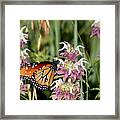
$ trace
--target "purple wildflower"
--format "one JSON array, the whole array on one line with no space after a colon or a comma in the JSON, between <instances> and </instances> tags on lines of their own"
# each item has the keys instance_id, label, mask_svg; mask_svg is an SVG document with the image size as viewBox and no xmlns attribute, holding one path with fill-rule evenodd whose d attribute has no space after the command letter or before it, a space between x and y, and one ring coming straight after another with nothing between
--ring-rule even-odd
<instances>
[{"instance_id":1,"label":"purple wildflower","mask_svg":"<svg viewBox=\"0 0 120 120\"><path fill-rule=\"evenodd\" d=\"M59 74L63 74L65 81L68 77L69 70L68 72L67 68L66 70L64 66L59 66L61 67L58 67L57 73Z\"/></svg>"},{"instance_id":2,"label":"purple wildflower","mask_svg":"<svg viewBox=\"0 0 120 120\"><path fill-rule=\"evenodd\" d=\"M77 56L78 58L79 53L76 49L75 51L70 52L66 51L59 54L64 57L65 57L69 60L74 62L75 61L76 61Z\"/></svg>"},{"instance_id":3,"label":"purple wildflower","mask_svg":"<svg viewBox=\"0 0 120 120\"><path fill-rule=\"evenodd\" d=\"M57 72L58 74L62 74L65 82L67 78L72 78L72 80L73 82L77 80L80 80L81 78L84 74L84 69L80 66L81 65L77 63L79 62L74 63L70 61L66 60L63 65L58 66L57 70L58 68Z\"/></svg>"},{"instance_id":4,"label":"purple wildflower","mask_svg":"<svg viewBox=\"0 0 120 120\"><path fill-rule=\"evenodd\" d=\"M28 88L27 84L21 84L20 87L20 93L24 95L26 95L24 94L28 92Z\"/></svg>"},{"instance_id":5,"label":"purple wildflower","mask_svg":"<svg viewBox=\"0 0 120 120\"><path fill-rule=\"evenodd\" d=\"M20 31L20 40L22 40L26 45L28 41L29 41L28 38L28 30L27 26L23 26ZM25 32L26 33L23 32L24 30Z\"/></svg>"},{"instance_id":6,"label":"purple wildflower","mask_svg":"<svg viewBox=\"0 0 120 120\"><path fill-rule=\"evenodd\" d=\"M23 48L21 49L25 48L25 44L26 45L24 41L21 39L20 40L20 48Z\"/></svg>"},{"instance_id":7,"label":"purple wildflower","mask_svg":"<svg viewBox=\"0 0 120 120\"><path fill-rule=\"evenodd\" d=\"M23 26L20 31L20 49L21 47L20 52L20 65L22 66L26 64L27 63L29 63L29 56L28 52L31 51L27 48L25 48L25 45L27 45L28 40L29 42L28 37L28 30L27 26ZM26 33L23 32L24 30L25 32Z\"/></svg>"},{"instance_id":8,"label":"purple wildflower","mask_svg":"<svg viewBox=\"0 0 120 120\"><path fill-rule=\"evenodd\" d=\"M26 65L24 64L29 63L29 56L28 52L31 51L27 48L23 49L25 50L21 50L20 55L20 62L21 66Z\"/></svg>"},{"instance_id":9,"label":"purple wildflower","mask_svg":"<svg viewBox=\"0 0 120 120\"><path fill-rule=\"evenodd\" d=\"M78 70L78 71L75 69L71 71L71 75L70 75L73 80L77 80L75 79L80 80L84 74L84 70L82 69Z\"/></svg>"},{"instance_id":10,"label":"purple wildflower","mask_svg":"<svg viewBox=\"0 0 120 120\"><path fill-rule=\"evenodd\" d=\"M92 29L90 35L91 37L95 36L99 38L100 36L100 28L99 21L98 23L94 23L92 27Z\"/></svg>"},{"instance_id":11,"label":"purple wildflower","mask_svg":"<svg viewBox=\"0 0 120 120\"><path fill-rule=\"evenodd\" d=\"M23 66L28 63L29 63L29 58L25 57L27 58L23 57L20 57L20 65Z\"/></svg>"},{"instance_id":12,"label":"purple wildflower","mask_svg":"<svg viewBox=\"0 0 120 120\"><path fill-rule=\"evenodd\" d=\"M70 83L65 83L59 86L59 87L55 89L51 97L53 98L51 99L58 100L74 100L79 99L80 95L80 87L77 85Z\"/></svg>"},{"instance_id":13,"label":"purple wildflower","mask_svg":"<svg viewBox=\"0 0 120 120\"><path fill-rule=\"evenodd\" d=\"M64 60L60 59L56 59L59 60L59 64L57 66L57 70L56 72L60 75L62 75L63 79L61 82L59 79L59 83L57 80L56 85L53 89L52 96L51 94L52 99L57 100L75 100L80 98L80 86L78 80L80 80L84 74L84 73L86 70L85 64L88 63L84 57L83 59L82 55L83 55L81 51L80 52L80 48L84 48L83 46L79 45L74 49L68 42L62 42L59 44L63 44L63 48L59 49L61 59L62 58L64 58ZM78 61L78 56L82 57L79 60Z\"/></svg>"}]
</instances>

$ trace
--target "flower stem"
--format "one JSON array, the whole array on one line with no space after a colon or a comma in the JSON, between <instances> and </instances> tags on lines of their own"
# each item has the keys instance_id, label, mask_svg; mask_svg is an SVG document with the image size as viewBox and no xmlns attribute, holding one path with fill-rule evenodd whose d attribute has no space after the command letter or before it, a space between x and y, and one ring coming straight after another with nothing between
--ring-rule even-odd
<instances>
[{"instance_id":1,"label":"flower stem","mask_svg":"<svg viewBox=\"0 0 120 120\"><path fill-rule=\"evenodd\" d=\"M77 20L75 20L74 23L74 47L75 49L78 44L78 37L77 24ZM80 82L80 89L81 95L80 100L83 100L83 88L82 79Z\"/></svg>"},{"instance_id":2,"label":"flower stem","mask_svg":"<svg viewBox=\"0 0 120 120\"><path fill-rule=\"evenodd\" d=\"M86 100L88 100L88 86L86 84ZM86 73L86 82L88 82L87 79L87 70L85 71Z\"/></svg>"},{"instance_id":3,"label":"flower stem","mask_svg":"<svg viewBox=\"0 0 120 120\"><path fill-rule=\"evenodd\" d=\"M81 95L80 100L83 100L83 89L82 80L80 80L80 84L81 88L80 89Z\"/></svg>"},{"instance_id":4,"label":"flower stem","mask_svg":"<svg viewBox=\"0 0 120 120\"><path fill-rule=\"evenodd\" d=\"M59 44L60 38L60 21L56 20L55 20L54 24L55 22L55 40L56 52L57 57L58 55Z\"/></svg>"},{"instance_id":5,"label":"flower stem","mask_svg":"<svg viewBox=\"0 0 120 120\"><path fill-rule=\"evenodd\" d=\"M78 41L77 36L77 20L75 20L74 27L74 49L77 45L78 43L77 39Z\"/></svg>"},{"instance_id":6,"label":"flower stem","mask_svg":"<svg viewBox=\"0 0 120 120\"><path fill-rule=\"evenodd\" d=\"M38 39L37 49L38 53L40 48L41 42L41 33Z\"/></svg>"},{"instance_id":7,"label":"flower stem","mask_svg":"<svg viewBox=\"0 0 120 120\"><path fill-rule=\"evenodd\" d=\"M86 100L88 100L88 87L86 83ZM82 40L80 35L79 34L78 32L78 37L79 37L82 44L83 47L84 45L84 44ZM88 83L87 76L87 70L85 71L86 73L86 77L85 80L86 78L85 82ZM86 55L85 53L85 49L82 51L84 52L83 57L86 58L85 54Z\"/></svg>"},{"instance_id":8,"label":"flower stem","mask_svg":"<svg viewBox=\"0 0 120 120\"><path fill-rule=\"evenodd\" d=\"M52 57L55 56L55 52L54 41L54 35L53 30L54 29L50 28L50 38L49 36L50 44L50 56L52 61ZM52 26L51 25L51 27L52 27Z\"/></svg>"}]
</instances>

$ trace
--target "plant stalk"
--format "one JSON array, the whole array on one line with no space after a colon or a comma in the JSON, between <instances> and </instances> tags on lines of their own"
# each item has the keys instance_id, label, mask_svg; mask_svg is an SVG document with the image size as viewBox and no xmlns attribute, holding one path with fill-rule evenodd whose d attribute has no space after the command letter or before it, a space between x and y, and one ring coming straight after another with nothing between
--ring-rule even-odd
<instances>
[{"instance_id":1,"label":"plant stalk","mask_svg":"<svg viewBox=\"0 0 120 120\"><path fill-rule=\"evenodd\" d=\"M74 27L74 47L75 49L78 43L77 34L78 33L77 30L77 20L75 20Z\"/></svg>"},{"instance_id":2,"label":"plant stalk","mask_svg":"<svg viewBox=\"0 0 120 120\"><path fill-rule=\"evenodd\" d=\"M59 48L60 36L60 21L56 20L55 19L54 25L55 23L55 42L56 52L56 56L58 56L59 52L58 53Z\"/></svg>"}]
</instances>

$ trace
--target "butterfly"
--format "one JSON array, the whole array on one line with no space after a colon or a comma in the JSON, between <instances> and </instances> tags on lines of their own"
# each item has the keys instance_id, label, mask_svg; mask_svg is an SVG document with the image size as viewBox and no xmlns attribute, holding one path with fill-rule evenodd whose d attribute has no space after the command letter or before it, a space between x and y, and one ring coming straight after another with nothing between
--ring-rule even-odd
<instances>
[{"instance_id":1,"label":"butterfly","mask_svg":"<svg viewBox=\"0 0 120 120\"><path fill-rule=\"evenodd\" d=\"M20 77L22 80L26 80L27 79L37 88L41 90L44 90L49 88L53 82L53 81L58 80L59 76L56 72L57 71L57 67L58 61L53 61L55 62L48 62L34 63L26 64L23 66L21 66L20 71Z\"/></svg>"}]
</instances>

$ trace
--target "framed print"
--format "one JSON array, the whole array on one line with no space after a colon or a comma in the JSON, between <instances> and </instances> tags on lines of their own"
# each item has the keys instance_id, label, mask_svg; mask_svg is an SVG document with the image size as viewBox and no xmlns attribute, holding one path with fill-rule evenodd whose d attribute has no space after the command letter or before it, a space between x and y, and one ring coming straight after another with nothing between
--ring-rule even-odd
<instances>
[{"instance_id":1,"label":"framed print","mask_svg":"<svg viewBox=\"0 0 120 120\"><path fill-rule=\"evenodd\" d=\"M2 9L1 16L1 88L1 118L6 119L31 119L29 118L38 119L84 119L119 119L119 6L119 2L117 1L47 1L10 1L4 1L0 4Z\"/></svg>"}]
</instances>

